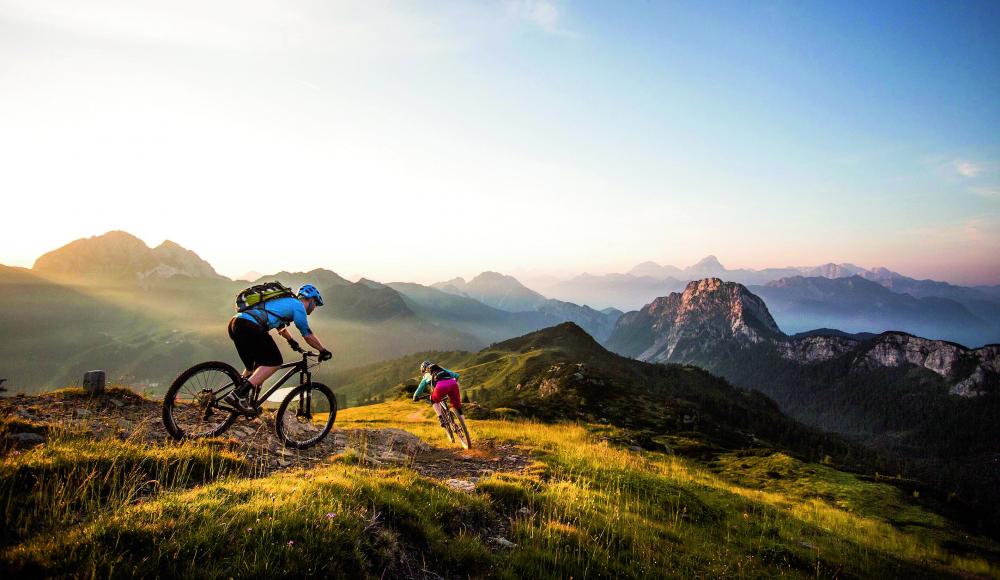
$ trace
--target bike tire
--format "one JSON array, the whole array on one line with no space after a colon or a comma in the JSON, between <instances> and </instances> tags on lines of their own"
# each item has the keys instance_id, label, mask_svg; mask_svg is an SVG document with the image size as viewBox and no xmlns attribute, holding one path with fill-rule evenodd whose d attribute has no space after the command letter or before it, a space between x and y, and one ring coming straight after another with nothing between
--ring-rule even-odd
<instances>
[{"instance_id":1,"label":"bike tire","mask_svg":"<svg viewBox=\"0 0 1000 580\"><path fill-rule=\"evenodd\" d=\"M452 425L462 447L467 450L471 448L471 438L464 420L464 415L456 414L453 410L449 409Z\"/></svg>"},{"instance_id":2,"label":"bike tire","mask_svg":"<svg viewBox=\"0 0 1000 580\"><path fill-rule=\"evenodd\" d=\"M237 412L227 412L227 416L215 426L207 426L207 431L193 434L186 432L178 423L177 418L178 410L176 400L182 388L190 381L200 374L213 371L219 372L228 377L232 385L238 384L241 379L239 372L229 364L218 361L209 361L194 366L181 373L174 381L165 394L162 406L162 420L167 433L176 440L187 438L212 437L219 435L229 428L238 417ZM231 385L224 385L219 389L220 393Z\"/></svg>"},{"instance_id":3,"label":"bike tire","mask_svg":"<svg viewBox=\"0 0 1000 580\"><path fill-rule=\"evenodd\" d=\"M285 446L296 449L304 449L314 446L324 439L331 430L336 417L337 409L337 401L331 390L321 383L311 382L299 386L290 391L282 401L275 416L275 431L279 439ZM286 416L291 417L288 413L293 413L297 411L288 407L303 393L308 393L307 399L312 405L312 398L318 395L325 400L329 408L327 419L321 430L304 440L299 440L296 435L286 428L285 423ZM322 406L322 402L317 404Z\"/></svg>"}]
</instances>

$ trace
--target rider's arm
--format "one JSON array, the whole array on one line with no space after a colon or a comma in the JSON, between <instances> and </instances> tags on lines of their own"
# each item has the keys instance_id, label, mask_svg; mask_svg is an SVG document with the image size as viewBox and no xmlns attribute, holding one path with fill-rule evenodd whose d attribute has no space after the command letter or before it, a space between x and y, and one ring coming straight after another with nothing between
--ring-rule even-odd
<instances>
[{"instance_id":1,"label":"rider's arm","mask_svg":"<svg viewBox=\"0 0 1000 580\"><path fill-rule=\"evenodd\" d=\"M308 323L307 314L304 306L297 299L292 309L292 318L293 322L300 333L306 341L308 343L316 348L321 348L309 341L310 335L313 335Z\"/></svg>"},{"instance_id":2,"label":"rider's arm","mask_svg":"<svg viewBox=\"0 0 1000 580\"><path fill-rule=\"evenodd\" d=\"M441 369L444 370L451 378L455 379L459 379L460 378L460 374L456 372L446 369Z\"/></svg>"},{"instance_id":3,"label":"rider's arm","mask_svg":"<svg viewBox=\"0 0 1000 580\"><path fill-rule=\"evenodd\" d=\"M277 332L281 337L287 340L292 340L292 337L290 333L287 328L288 327L283 327L279 329L278 328Z\"/></svg>"},{"instance_id":4,"label":"rider's arm","mask_svg":"<svg viewBox=\"0 0 1000 580\"><path fill-rule=\"evenodd\" d=\"M413 396L413 399L415 402L424 391L427 385L430 381L426 374L421 381Z\"/></svg>"},{"instance_id":5,"label":"rider's arm","mask_svg":"<svg viewBox=\"0 0 1000 580\"><path fill-rule=\"evenodd\" d=\"M321 352L326 350L315 334L309 334L303 337L306 343Z\"/></svg>"}]
</instances>

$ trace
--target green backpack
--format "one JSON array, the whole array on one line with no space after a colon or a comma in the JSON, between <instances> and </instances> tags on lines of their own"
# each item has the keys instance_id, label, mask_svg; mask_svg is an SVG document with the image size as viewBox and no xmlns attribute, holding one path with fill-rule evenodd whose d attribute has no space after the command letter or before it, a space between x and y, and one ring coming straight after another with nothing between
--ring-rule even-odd
<instances>
[{"instance_id":1,"label":"green backpack","mask_svg":"<svg viewBox=\"0 0 1000 580\"><path fill-rule=\"evenodd\" d=\"M291 289L276 281L255 285L245 289L238 294L236 298L236 308L238 312L246 312L253 309L263 309L264 303L278 298L295 297L295 293Z\"/></svg>"}]
</instances>

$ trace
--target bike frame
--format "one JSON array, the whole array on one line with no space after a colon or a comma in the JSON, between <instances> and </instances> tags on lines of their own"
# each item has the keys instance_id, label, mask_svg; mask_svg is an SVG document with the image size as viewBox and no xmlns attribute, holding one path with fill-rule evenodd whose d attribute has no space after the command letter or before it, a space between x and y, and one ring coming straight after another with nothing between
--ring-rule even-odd
<instances>
[{"instance_id":1,"label":"bike frame","mask_svg":"<svg viewBox=\"0 0 1000 580\"><path fill-rule=\"evenodd\" d=\"M260 397L260 387L255 388L254 406L258 407L268 400L271 395L279 389L297 372L300 376L300 385L304 384L311 381L311 372L308 363L308 357L303 353L302 360L283 364L278 367L278 371L285 369L290 369Z\"/></svg>"},{"instance_id":2,"label":"bike frame","mask_svg":"<svg viewBox=\"0 0 1000 580\"><path fill-rule=\"evenodd\" d=\"M308 364L309 355L316 356L312 353L303 353L301 360L283 364L278 367L276 372L285 369L290 369L262 395L260 394L261 388L257 386L254 391L252 406L258 409L297 372L300 376L300 385L305 384L311 381L311 365ZM219 405L221 401L221 396L211 406L221 410L246 414L238 409L227 404Z\"/></svg>"}]
</instances>

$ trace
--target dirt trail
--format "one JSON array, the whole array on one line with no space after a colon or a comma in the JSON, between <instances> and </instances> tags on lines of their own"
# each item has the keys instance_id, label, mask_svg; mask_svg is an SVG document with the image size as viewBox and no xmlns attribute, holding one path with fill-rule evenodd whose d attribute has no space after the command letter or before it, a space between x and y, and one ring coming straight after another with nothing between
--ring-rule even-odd
<instances>
[{"instance_id":1,"label":"dirt trail","mask_svg":"<svg viewBox=\"0 0 1000 580\"><path fill-rule=\"evenodd\" d=\"M251 421L241 418L219 439L232 449L246 456L255 475L263 475L280 470L321 465L346 454L361 465L372 467L399 466L410 468L425 476L441 480L455 489L471 491L480 477L495 472L521 472L531 463L527 453L516 445L491 441L475 441L474 449L435 447L409 432L395 428L373 429L334 429L321 443L307 450L297 450L284 447L274 434L273 415L266 410L262 416ZM104 395L93 397L73 392L0 398L0 455L45 443L50 431L58 429L89 432L97 439L115 438L137 440L153 445L173 445L161 422L161 404L125 390L115 389Z\"/></svg>"}]
</instances>

